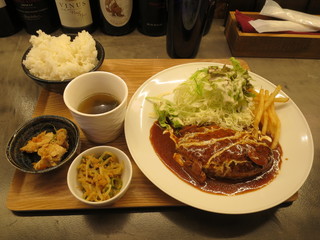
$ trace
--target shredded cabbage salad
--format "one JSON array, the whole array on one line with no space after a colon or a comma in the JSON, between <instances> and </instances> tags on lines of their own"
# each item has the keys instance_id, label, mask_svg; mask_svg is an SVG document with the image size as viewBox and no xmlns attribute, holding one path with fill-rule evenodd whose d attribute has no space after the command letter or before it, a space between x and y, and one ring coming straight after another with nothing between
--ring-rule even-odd
<instances>
[{"instance_id":1,"label":"shredded cabbage salad","mask_svg":"<svg viewBox=\"0 0 320 240\"><path fill-rule=\"evenodd\" d=\"M173 90L173 100L170 100L164 96L156 97L147 97L148 100L153 103L155 115L162 127L169 127L178 128L189 125L199 125L216 124L222 127L229 128L239 131L251 126L253 121L253 115L251 108L253 95L250 91L253 87L250 82L252 79L247 70L241 67L240 63L234 58L230 58L233 67L223 66L211 66L198 70L188 79Z\"/></svg>"}]
</instances>

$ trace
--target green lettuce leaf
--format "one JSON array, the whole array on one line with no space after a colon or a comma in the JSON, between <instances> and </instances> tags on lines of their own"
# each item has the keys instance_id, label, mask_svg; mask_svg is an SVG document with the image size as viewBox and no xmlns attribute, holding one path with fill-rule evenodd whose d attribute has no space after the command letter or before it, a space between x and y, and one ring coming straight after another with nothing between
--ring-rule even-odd
<instances>
[{"instance_id":1,"label":"green lettuce leaf","mask_svg":"<svg viewBox=\"0 0 320 240\"><path fill-rule=\"evenodd\" d=\"M211 66L198 70L194 73L188 79L173 90L173 99L170 100L163 96L159 97L148 97L147 99L153 103L155 115L162 127L168 127L179 128L188 125L199 125L216 124L220 126L240 131L250 126L253 120L253 115L250 107L252 103L252 99L253 95L250 91L253 87L251 83L252 79L246 69L242 68L239 62L235 59L231 58L232 67L225 66Z\"/></svg>"}]
</instances>

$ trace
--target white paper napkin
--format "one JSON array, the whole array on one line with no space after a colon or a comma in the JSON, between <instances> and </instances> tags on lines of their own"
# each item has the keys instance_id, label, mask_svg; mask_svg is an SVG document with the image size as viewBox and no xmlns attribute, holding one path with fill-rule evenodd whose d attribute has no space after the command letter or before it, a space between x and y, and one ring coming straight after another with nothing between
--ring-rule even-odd
<instances>
[{"instance_id":1,"label":"white paper napkin","mask_svg":"<svg viewBox=\"0 0 320 240\"><path fill-rule=\"evenodd\" d=\"M266 0L265 4L260 13L262 15L277 18L283 20L260 20L262 19L254 20L249 22L259 33L268 32L290 31L299 32L316 32L320 30L320 17L313 15L292 10L288 9L283 9L279 4L274 1L270 0Z\"/></svg>"}]
</instances>

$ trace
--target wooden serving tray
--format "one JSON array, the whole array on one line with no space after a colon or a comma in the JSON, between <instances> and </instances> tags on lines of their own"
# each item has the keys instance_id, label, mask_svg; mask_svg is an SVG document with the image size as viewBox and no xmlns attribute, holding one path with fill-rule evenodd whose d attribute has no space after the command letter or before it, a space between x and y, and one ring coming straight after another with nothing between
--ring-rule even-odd
<instances>
[{"instance_id":1,"label":"wooden serving tray","mask_svg":"<svg viewBox=\"0 0 320 240\"><path fill-rule=\"evenodd\" d=\"M13 211L32 211L65 210L88 209L95 208L88 205L83 204L71 195L68 188L66 178L70 163L65 165L60 169L44 174L29 174L16 170L12 182L7 199L7 207ZM105 61L99 70L111 72L118 75L126 81L129 89L129 100L141 84L153 75L169 67L190 62L208 62L229 63L229 60L223 59L111 59ZM133 167L133 177L131 185L129 189L122 199L111 206L104 207L106 208L126 208L180 206L184 206L184 204L174 199L163 192L150 182L139 169L132 158L126 144L124 133L114 141L108 144L119 148L128 154L132 161ZM42 90L36 107L33 116L48 115L58 115L74 120L64 103L62 95L44 90ZM81 132L81 152L95 144L89 143ZM244 61L240 60L241 63L246 69L248 66ZM287 201L294 201L297 195Z\"/></svg>"}]
</instances>

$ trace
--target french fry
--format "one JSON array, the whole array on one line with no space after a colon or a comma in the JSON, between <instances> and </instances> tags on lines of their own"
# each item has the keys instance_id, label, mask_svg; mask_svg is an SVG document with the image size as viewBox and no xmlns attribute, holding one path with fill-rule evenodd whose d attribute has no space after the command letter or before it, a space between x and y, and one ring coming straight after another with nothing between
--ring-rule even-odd
<instances>
[{"instance_id":1,"label":"french fry","mask_svg":"<svg viewBox=\"0 0 320 240\"><path fill-rule=\"evenodd\" d=\"M271 149L273 149L278 145L280 136L281 128L281 122L279 121L278 120L276 128L276 132L274 134L273 140L272 142Z\"/></svg>"},{"instance_id":2,"label":"french fry","mask_svg":"<svg viewBox=\"0 0 320 240\"><path fill-rule=\"evenodd\" d=\"M265 109L266 109L272 104L274 100L276 95L280 92L281 88L281 87L279 84L272 94L270 94L270 96L266 102L265 105Z\"/></svg>"},{"instance_id":3,"label":"french fry","mask_svg":"<svg viewBox=\"0 0 320 240\"><path fill-rule=\"evenodd\" d=\"M290 100L288 99L290 98L284 97L277 97L279 98L275 98L274 101L275 102L279 102L284 103Z\"/></svg>"},{"instance_id":4,"label":"french fry","mask_svg":"<svg viewBox=\"0 0 320 240\"><path fill-rule=\"evenodd\" d=\"M281 90L281 86L279 84L273 93L273 97L272 95L273 98L269 99L270 103L267 103L266 106L268 106L272 101L275 102L286 102L290 99L287 97L276 97L276 96L280 91ZM253 93L258 96L260 93L258 91L254 90L252 90ZM254 101L259 102L259 98L254 98ZM264 90L267 91L269 90Z\"/></svg>"},{"instance_id":5,"label":"french fry","mask_svg":"<svg viewBox=\"0 0 320 240\"><path fill-rule=\"evenodd\" d=\"M273 134L275 131L275 125L276 127L275 123L276 121L273 115L271 108L268 108L267 110L269 125L268 123L268 128L267 132L269 132L272 137L273 135Z\"/></svg>"},{"instance_id":6,"label":"french fry","mask_svg":"<svg viewBox=\"0 0 320 240\"><path fill-rule=\"evenodd\" d=\"M268 114L269 113L265 112L263 118L263 123L261 131L262 135L266 135L269 125L269 121Z\"/></svg>"},{"instance_id":7,"label":"french fry","mask_svg":"<svg viewBox=\"0 0 320 240\"><path fill-rule=\"evenodd\" d=\"M254 92L256 96L254 99L255 103L254 120L253 126L254 130L254 136L257 137L259 136L259 130L262 135L270 134L272 138L271 148L274 149L279 144L279 140L281 131L281 123L279 119L275 110L275 102L282 103L286 102L290 99L286 97L276 97L281 90L281 86L279 84L274 91L270 95L268 90L261 89L259 92L255 91ZM261 127L261 131L260 128L258 128Z\"/></svg>"},{"instance_id":8,"label":"french fry","mask_svg":"<svg viewBox=\"0 0 320 240\"><path fill-rule=\"evenodd\" d=\"M272 149L276 147L278 143L280 135L280 121L275 111L275 108L273 103L270 107L270 111L272 118L272 120L274 128L272 133L273 141L271 147Z\"/></svg>"},{"instance_id":9,"label":"french fry","mask_svg":"<svg viewBox=\"0 0 320 240\"><path fill-rule=\"evenodd\" d=\"M259 95L259 104L258 104L256 113L254 122L255 136L256 137L258 136L259 126L264 109L264 89L261 89Z\"/></svg>"},{"instance_id":10,"label":"french fry","mask_svg":"<svg viewBox=\"0 0 320 240\"><path fill-rule=\"evenodd\" d=\"M268 129L268 125L269 121L268 112L266 111L264 111L263 116L263 120L262 124L263 122L261 133L264 135L266 135ZM265 102L268 98L269 96L269 92L267 89L265 92L265 96L264 100Z\"/></svg>"}]
</instances>

